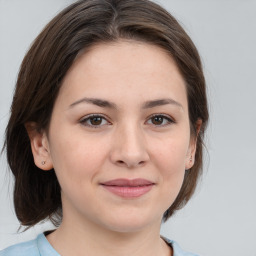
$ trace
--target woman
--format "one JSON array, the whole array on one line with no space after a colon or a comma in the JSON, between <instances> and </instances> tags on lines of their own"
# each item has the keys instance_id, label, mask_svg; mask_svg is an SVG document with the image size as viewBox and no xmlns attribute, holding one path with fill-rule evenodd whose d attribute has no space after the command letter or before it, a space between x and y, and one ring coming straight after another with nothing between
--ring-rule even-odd
<instances>
[{"instance_id":1,"label":"woman","mask_svg":"<svg viewBox=\"0 0 256 256\"><path fill-rule=\"evenodd\" d=\"M1 252L0 255L171 255L195 255L184 253L175 242L161 237L159 233L162 220L166 221L177 210L184 206L192 195L201 172L203 137L208 117L205 83L200 60L197 50L188 36L173 17L166 11L155 3L145 0L83 0L75 3L65 9L52 20L39 35L25 57L21 66L12 105L11 115L6 132L6 146L8 162L15 178L14 202L16 214L22 225L28 228L48 218L55 224L57 229L38 236L36 240L12 246Z\"/></svg>"}]
</instances>

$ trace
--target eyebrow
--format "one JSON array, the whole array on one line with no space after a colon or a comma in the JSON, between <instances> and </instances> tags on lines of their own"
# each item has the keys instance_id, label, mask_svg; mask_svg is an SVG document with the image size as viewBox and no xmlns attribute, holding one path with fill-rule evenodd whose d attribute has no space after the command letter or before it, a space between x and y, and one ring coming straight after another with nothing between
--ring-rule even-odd
<instances>
[{"instance_id":1,"label":"eyebrow","mask_svg":"<svg viewBox=\"0 0 256 256\"><path fill-rule=\"evenodd\" d=\"M71 108L81 103L87 103L95 105L100 107L113 109L117 109L117 105L114 103L106 100L95 98L86 98L86 97L76 101L69 106ZM144 102L142 106L142 109L146 109L153 108L159 106L166 105L168 104L175 105L183 109L183 105L178 102L170 98L166 98L168 99L160 99L149 101Z\"/></svg>"},{"instance_id":2,"label":"eyebrow","mask_svg":"<svg viewBox=\"0 0 256 256\"><path fill-rule=\"evenodd\" d=\"M78 104L83 103L87 103L95 105L101 107L106 108L117 109L117 108L116 104L110 102L106 100L94 98L83 98L71 104L70 107L72 107Z\"/></svg>"},{"instance_id":3,"label":"eyebrow","mask_svg":"<svg viewBox=\"0 0 256 256\"><path fill-rule=\"evenodd\" d=\"M178 106L179 107L183 109L183 105L178 102L172 99L168 98L166 99L159 99L150 101L146 101L143 105L142 108L145 109L151 108L155 107L169 104Z\"/></svg>"}]
</instances>

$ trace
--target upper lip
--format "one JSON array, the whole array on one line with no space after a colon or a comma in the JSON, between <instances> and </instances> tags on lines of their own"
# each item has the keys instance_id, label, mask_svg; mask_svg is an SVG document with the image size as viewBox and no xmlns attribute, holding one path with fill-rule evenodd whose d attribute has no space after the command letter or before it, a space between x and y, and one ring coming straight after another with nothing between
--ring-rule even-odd
<instances>
[{"instance_id":1,"label":"upper lip","mask_svg":"<svg viewBox=\"0 0 256 256\"><path fill-rule=\"evenodd\" d=\"M123 179L117 179L111 180L104 182L101 183L101 185L109 186L113 186L134 187L141 186L152 185L156 184L154 182L144 179L140 178L134 179L125 179L121 178Z\"/></svg>"}]
</instances>

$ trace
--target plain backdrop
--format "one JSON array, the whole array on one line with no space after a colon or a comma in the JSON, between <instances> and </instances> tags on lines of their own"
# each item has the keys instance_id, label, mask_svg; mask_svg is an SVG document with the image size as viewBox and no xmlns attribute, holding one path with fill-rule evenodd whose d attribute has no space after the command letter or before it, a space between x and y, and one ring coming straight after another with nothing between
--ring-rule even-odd
<instances>
[{"instance_id":1,"label":"plain backdrop","mask_svg":"<svg viewBox=\"0 0 256 256\"><path fill-rule=\"evenodd\" d=\"M211 120L206 139L208 151L206 158L205 173L196 194L186 207L180 211L162 227L162 234L177 241L184 249L197 253L202 256L256 256L256 167L256 84L255 80L256 68L256 0L160 0L157 2L165 7L178 19L197 46L202 58L207 81ZM0 0L0 129L1 147L3 143L4 131L8 118L12 95L20 63L33 40L48 21L59 11L73 1L66 0ZM2 155L0 165L0 250L12 244L34 238L37 234L51 227L49 223L37 226L24 233L17 234L19 224L15 216L12 201L12 177L9 172L6 163L5 155Z\"/></svg>"}]
</instances>

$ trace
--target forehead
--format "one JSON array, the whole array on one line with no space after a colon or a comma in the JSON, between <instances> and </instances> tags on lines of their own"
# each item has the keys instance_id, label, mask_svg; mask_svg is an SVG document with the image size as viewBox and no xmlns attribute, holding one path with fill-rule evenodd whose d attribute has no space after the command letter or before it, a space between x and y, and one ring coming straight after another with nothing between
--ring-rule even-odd
<instances>
[{"instance_id":1,"label":"forehead","mask_svg":"<svg viewBox=\"0 0 256 256\"><path fill-rule=\"evenodd\" d=\"M159 46L149 43L127 39L118 40L120 41L98 43L87 49L85 49L79 52L73 64L69 70L67 74L72 73L79 66L81 67L82 62L84 66L88 64L87 68L105 68L101 70L104 71L107 67L111 67L113 65L119 65L118 73L123 68L127 69L129 72L133 66L135 68L140 67L137 71L148 71L152 72L154 69L158 75L160 71L169 68L170 72L175 72L180 73L176 64L170 53L169 53L164 49ZM140 59L141 56L144 59Z\"/></svg>"},{"instance_id":2,"label":"forehead","mask_svg":"<svg viewBox=\"0 0 256 256\"><path fill-rule=\"evenodd\" d=\"M99 97L107 98L105 97L120 99L128 98L133 95L135 101L146 97L151 98L165 98L166 94L175 98L186 99L186 90L184 81L174 60L167 52L158 46L142 42L127 40L120 40L122 41L107 43L101 43L94 46L85 52L81 52L65 76L59 95L60 96L64 95L74 101L83 96L90 97L95 97L95 93Z\"/></svg>"}]
</instances>

